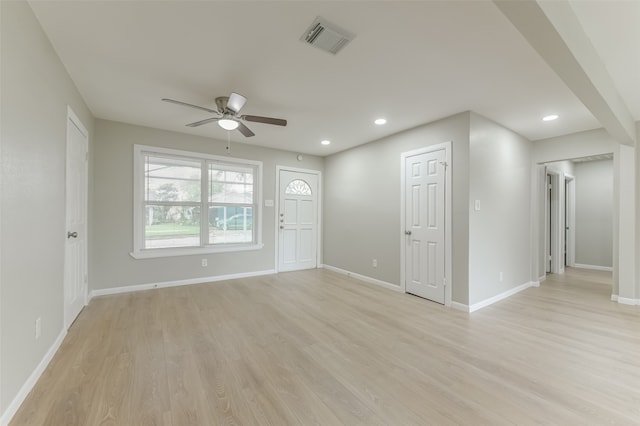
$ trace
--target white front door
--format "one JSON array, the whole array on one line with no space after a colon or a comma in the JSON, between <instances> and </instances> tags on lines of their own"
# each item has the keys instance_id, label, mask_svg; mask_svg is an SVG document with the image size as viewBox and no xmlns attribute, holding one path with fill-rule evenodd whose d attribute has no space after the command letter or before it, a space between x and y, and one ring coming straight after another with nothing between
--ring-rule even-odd
<instances>
[{"instance_id":1,"label":"white front door","mask_svg":"<svg viewBox=\"0 0 640 426\"><path fill-rule=\"evenodd\" d=\"M65 305L65 329L71 325L86 303L87 289L87 189L88 171L87 167L88 133L74 114L70 111L67 126L67 154L66 177L66 233L64 289Z\"/></svg>"},{"instance_id":2,"label":"white front door","mask_svg":"<svg viewBox=\"0 0 640 426\"><path fill-rule=\"evenodd\" d=\"M414 294L444 304L445 300L445 284L444 280L445 262L445 170L446 153L445 149L433 151L410 156L405 159L405 174L404 178L405 202L405 268L406 292Z\"/></svg>"},{"instance_id":3,"label":"white front door","mask_svg":"<svg viewBox=\"0 0 640 426\"><path fill-rule=\"evenodd\" d=\"M279 176L278 243L278 271L287 271L317 268L318 213L318 174L286 170L279 170Z\"/></svg>"}]
</instances>

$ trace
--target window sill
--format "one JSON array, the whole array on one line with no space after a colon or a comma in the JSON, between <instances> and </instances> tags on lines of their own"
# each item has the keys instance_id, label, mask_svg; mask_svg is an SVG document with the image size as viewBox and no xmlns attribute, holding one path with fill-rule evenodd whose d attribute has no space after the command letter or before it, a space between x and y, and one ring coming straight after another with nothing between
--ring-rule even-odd
<instances>
[{"instance_id":1,"label":"window sill","mask_svg":"<svg viewBox=\"0 0 640 426\"><path fill-rule=\"evenodd\" d=\"M153 249L135 251L128 253L135 259L145 259L169 257L173 257L193 255L200 255L233 252L251 251L263 249L264 245L262 242L258 244L246 245L233 245L222 247L205 247L183 248Z\"/></svg>"}]
</instances>

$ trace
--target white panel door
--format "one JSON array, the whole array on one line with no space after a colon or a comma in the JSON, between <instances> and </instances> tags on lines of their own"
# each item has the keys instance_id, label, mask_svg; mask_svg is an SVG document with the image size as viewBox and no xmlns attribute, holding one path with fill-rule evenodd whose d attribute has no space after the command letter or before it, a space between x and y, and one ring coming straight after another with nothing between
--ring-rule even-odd
<instances>
[{"instance_id":1,"label":"white panel door","mask_svg":"<svg viewBox=\"0 0 640 426\"><path fill-rule=\"evenodd\" d=\"M87 187L88 172L87 167L88 137L86 131L76 118L69 117L67 125L67 155L66 178L66 230L65 265L65 285L64 289L65 305L65 312L64 319L66 329L71 325L86 303L87 287Z\"/></svg>"},{"instance_id":2,"label":"white panel door","mask_svg":"<svg viewBox=\"0 0 640 426\"><path fill-rule=\"evenodd\" d=\"M317 262L318 180L318 175L286 170L279 170L279 201L278 224L279 237L278 246L278 271L286 271L317 268Z\"/></svg>"},{"instance_id":3,"label":"white panel door","mask_svg":"<svg viewBox=\"0 0 640 426\"><path fill-rule=\"evenodd\" d=\"M445 167L446 153L443 149L407 157L405 161L405 221L406 249L405 266L406 292L414 294L444 304L445 298L444 273L445 265Z\"/></svg>"}]
</instances>

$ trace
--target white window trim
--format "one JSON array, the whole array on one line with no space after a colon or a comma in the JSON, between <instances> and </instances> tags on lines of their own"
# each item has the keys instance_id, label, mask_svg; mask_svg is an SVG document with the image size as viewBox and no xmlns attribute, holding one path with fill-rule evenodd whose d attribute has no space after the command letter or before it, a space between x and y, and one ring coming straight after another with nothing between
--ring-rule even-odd
<instances>
[{"instance_id":1,"label":"white window trim","mask_svg":"<svg viewBox=\"0 0 640 426\"><path fill-rule=\"evenodd\" d=\"M129 255L135 259L143 259L192 255L199 255L215 253L249 251L262 249L264 245L262 241L262 193L263 165L261 161L250 160L165 148L135 144L133 159L134 164L133 211L133 250ZM256 242L249 244L230 244L214 246L173 248L144 249L144 243L143 210L141 206L143 202L144 190L143 152L149 152L153 153L194 158L225 163L235 163L239 165L250 165L256 167L256 184L254 188L254 194L256 206L256 212L254 225L256 225Z\"/></svg>"}]
</instances>

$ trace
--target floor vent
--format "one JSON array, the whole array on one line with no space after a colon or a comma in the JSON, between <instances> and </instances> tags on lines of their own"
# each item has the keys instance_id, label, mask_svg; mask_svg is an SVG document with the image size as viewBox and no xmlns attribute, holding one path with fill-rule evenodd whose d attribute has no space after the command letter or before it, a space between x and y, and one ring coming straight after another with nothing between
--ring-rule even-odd
<instances>
[{"instance_id":1,"label":"floor vent","mask_svg":"<svg viewBox=\"0 0 640 426\"><path fill-rule=\"evenodd\" d=\"M304 33L300 39L303 41L320 49L326 51L335 55L351 41L355 38L355 35L345 30L321 17L317 17L314 21Z\"/></svg>"}]
</instances>

